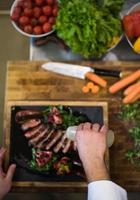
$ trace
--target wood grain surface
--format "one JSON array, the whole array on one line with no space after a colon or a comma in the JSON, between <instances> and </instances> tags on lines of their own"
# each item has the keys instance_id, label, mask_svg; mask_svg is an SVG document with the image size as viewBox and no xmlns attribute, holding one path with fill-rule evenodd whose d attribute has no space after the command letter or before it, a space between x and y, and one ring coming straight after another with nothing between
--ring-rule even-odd
<instances>
[{"instance_id":1,"label":"wood grain surface","mask_svg":"<svg viewBox=\"0 0 140 200\"><path fill-rule=\"evenodd\" d=\"M83 84L84 86L87 80L81 80L63 76L48 72L41 69L41 65L45 62L12 61L8 62L7 71L6 93L5 104L9 101L51 101L55 100L72 101L104 101L108 102L109 106L109 128L115 131L115 141L114 145L110 148L110 168L112 180L119 184L129 191L140 191L140 170L134 166L129 163L125 158L125 153L129 148L133 146L133 143L128 135L128 131L129 127L125 122L119 119L119 114L121 110L122 100L122 92L118 92L117 94L113 95L108 93L108 89L102 89L99 94L95 95L91 94L83 94L82 90ZM140 62L123 62L117 61L115 62L81 62L82 65L94 66L105 69L121 70L124 72L130 72L140 68ZM117 78L106 78L108 81L108 86L117 81Z\"/></svg>"},{"instance_id":2,"label":"wood grain surface","mask_svg":"<svg viewBox=\"0 0 140 200\"><path fill-rule=\"evenodd\" d=\"M5 133L6 131L5 140L5 148L7 149L7 153L5 161L5 168L8 168L10 157L10 147L11 143L10 139L11 117L11 111L13 107L18 106L49 106L56 106L60 105L69 106L74 106L93 107L102 107L103 111L103 123L107 125L108 125L108 103L106 102L99 102L93 101L95 102L83 101L8 101L6 105L5 116ZM77 191L85 191L87 187L87 183L84 181L76 181L75 179L75 182L71 181L59 182L59 184L55 181L46 181L42 182L38 180L39 181L30 181L30 176L28 180L29 181L19 181L13 182L13 191L30 191L35 190L33 191L46 190L58 190L60 191L65 188L68 191L74 191L77 187ZM109 153L108 149L107 149L105 157L106 164L109 170Z\"/></svg>"}]
</instances>

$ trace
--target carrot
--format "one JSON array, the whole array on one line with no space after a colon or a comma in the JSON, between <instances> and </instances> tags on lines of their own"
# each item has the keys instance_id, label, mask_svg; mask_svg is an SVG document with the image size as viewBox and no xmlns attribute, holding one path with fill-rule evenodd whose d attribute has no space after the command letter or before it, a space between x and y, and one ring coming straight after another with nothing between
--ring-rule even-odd
<instances>
[{"instance_id":1,"label":"carrot","mask_svg":"<svg viewBox=\"0 0 140 200\"><path fill-rule=\"evenodd\" d=\"M98 87L100 86L95 85L94 87L93 85L92 92L93 94L97 94L98 93L100 88Z\"/></svg>"},{"instance_id":2,"label":"carrot","mask_svg":"<svg viewBox=\"0 0 140 200\"><path fill-rule=\"evenodd\" d=\"M129 94L139 85L140 88L140 82L138 82L134 84L129 86L129 87L125 89L124 94L125 96Z\"/></svg>"},{"instance_id":3,"label":"carrot","mask_svg":"<svg viewBox=\"0 0 140 200\"><path fill-rule=\"evenodd\" d=\"M91 72L87 72L85 76L86 78L101 86L104 88L107 86L107 81L95 74Z\"/></svg>"},{"instance_id":4,"label":"carrot","mask_svg":"<svg viewBox=\"0 0 140 200\"><path fill-rule=\"evenodd\" d=\"M85 93L85 94L89 92L90 91L88 87L86 86L85 85L82 89L83 93Z\"/></svg>"},{"instance_id":5,"label":"carrot","mask_svg":"<svg viewBox=\"0 0 140 200\"><path fill-rule=\"evenodd\" d=\"M130 103L133 103L140 99L140 94L136 96Z\"/></svg>"},{"instance_id":6,"label":"carrot","mask_svg":"<svg viewBox=\"0 0 140 200\"><path fill-rule=\"evenodd\" d=\"M92 82L88 82L87 85L88 88L91 89L94 87L94 83Z\"/></svg>"},{"instance_id":7,"label":"carrot","mask_svg":"<svg viewBox=\"0 0 140 200\"><path fill-rule=\"evenodd\" d=\"M132 83L138 79L139 77L140 79L140 69L134 72L130 75L114 84L109 88L109 92L111 93L115 93L121 89Z\"/></svg>"},{"instance_id":8,"label":"carrot","mask_svg":"<svg viewBox=\"0 0 140 200\"><path fill-rule=\"evenodd\" d=\"M140 88L138 85L137 88L136 88L129 94L123 99L123 103L126 104L127 104L133 101L136 97L137 96L140 94Z\"/></svg>"}]
</instances>

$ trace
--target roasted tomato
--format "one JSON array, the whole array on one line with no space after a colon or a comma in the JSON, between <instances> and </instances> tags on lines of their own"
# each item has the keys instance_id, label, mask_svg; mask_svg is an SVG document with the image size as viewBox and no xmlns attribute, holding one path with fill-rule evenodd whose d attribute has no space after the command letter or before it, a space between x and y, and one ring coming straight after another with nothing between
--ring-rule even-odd
<instances>
[{"instance_id":1,"label":"roasted tomato","mask_svg":"<svg viewBox=\"0 0 140 200\"><path fill-rule=\"evenodd\" d=\"M71 172L70 165L70 158L66 157L63 157L59 160L61 161L59 161L54 164L54 168L57 172L56 171L57 175L69 174Z\"/></svg>"}]
</instances>

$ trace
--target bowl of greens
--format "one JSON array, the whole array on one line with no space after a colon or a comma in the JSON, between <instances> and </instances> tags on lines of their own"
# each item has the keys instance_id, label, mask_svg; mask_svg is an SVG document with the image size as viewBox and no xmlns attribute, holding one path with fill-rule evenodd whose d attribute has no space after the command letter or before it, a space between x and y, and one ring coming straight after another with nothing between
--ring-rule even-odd
<instances>
[{"instance_id":1,"label":"bowl of greens","mask_svg":"<svg viewBox=\"0 0 140 200\"><path fill-rule=\"evenodd\" d=\"M59 3L59 12L57 17L56 22L55 28L59 37L64 40L66 44L70 47L73 53L80 54L85 58L96 57L100 57L106 53L114 48L120 41L122 37L122 27L121 20L119 14L122 9L123 4L125 0L107 0L109 1L103 0L86 0L81 3L81 0L61 0Z\"/></svg>"}]
</instances>

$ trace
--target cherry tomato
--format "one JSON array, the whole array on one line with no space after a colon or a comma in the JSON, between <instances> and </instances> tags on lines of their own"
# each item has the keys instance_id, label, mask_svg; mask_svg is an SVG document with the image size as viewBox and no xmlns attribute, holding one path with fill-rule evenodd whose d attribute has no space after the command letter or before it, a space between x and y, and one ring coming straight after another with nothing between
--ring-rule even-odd
<instances>
[{"instance_id":1,"label":"cherry tomato","mask_svg":"<svg viewBox=\"0 0 140 200\"><path fill-rule=\"evenodd\" d=\"M24 31L29 34L32 34L33 30L31 25L27 25L24 27Z\"/></svg>"},{"instance_id":2,"label":"cherry tomato","mask_svg":"<svg viewBox=\"0 0 140 200\"><path fill-rule=\"evenodd\" d=\"M47 4L49 5L53 5L54 4L54 0L46 0Z\"/></svg>"},{"instance_id":3,"label":"cherry tomato","mask_svg":"<svg viewBox=\"0 0 140 200\"><path fill-rule=\"evenodd\" d=\"M40 26L35 26L33 29L34 34L39 35L43 33L42 27Z\"/></svg>"},{"instance_id":4,"label":"cherry tomato","mask_svg":"<svg viewBox=\"0 0 140 200\"><path fill-rule=\"evenodd\" d=\"M52 8L49 6L44 6L43 9L43 13L48 16L52 14Z\"/></svg>"},{"instance_id":5,"label":"cherry tomato","mask_svg":"<svg viewBox=\"0 0 140 200\"><path fill-rule=\"evenodd\" d=\"M44 4L45 0L35 0L36 5L40 6Z\"/></svg>"},{"instance_id":6,"label":"cherry tomato","mask_svg":"<svg viewBox=\"0 0 140 200\"><path fill-rule=\"evenodd\" d=\"M11 16L11 19L15 22L17 22L19 19L19 14L14 12L13 12Z\"/></svg>"},{"instance_id":7,"label":"cherry tomato","mask_svg":"<svg viewBox=\"0 0 140 200\"><path fill-rule=\"evenodd\" d=\"M32 27L37 26L38 22L39 21L35 18L31 18L30 23Z\"/></svg>"},{"instance_id":8,"label":"cherry tomato","mask_svg":"<svg viewBox=\"0 0 140 200\"><path fill-rule=\"evenodd\" d=\"M16 6L18 7L15 7L13 12L19 15L21 15L22 11L22 8L20 6Z\"/></svg>"},{"instance_id":9,"label":"cherry tomato","mask_svg":"<svg viewBox=\"0 0 140 200\"><path fill-rule=\"evenodd\" d=\"M49 32L52 30L52 25L49 23L47 22L43 25L43 29L44 33Z\"/></svg>"},{"instance_id":10,"label":"cherry tomato","mask_svg":"<svg viewBox=\"0 0 140 200\"><path fill-rule=\"evenodd\" d=\"M30 8L25 8L24 11L24 15L28 17L34 16L33 15L33 10Z\"/></svg>"},{"instance_id":11,"label":"cherry tomato","mask_svg":"<svg viewBox=\"0 0 140 200\"><path fill-rule=\"evenodd\" d=\"M33 14L35 18L39 18L41 16L42 12L41 8L37 7L34 7L33 9L33 13L35 14Z\"/></svg>"},{"instance_id":12,"label":"cherry tomato","mask_svg":"<svg viewBox=\"0 0 140 200\"><path fill-rule=\"evenodd\" d=\"M24 7L24 0L21 0L17 2L17 6L22 7Z\"/></svg>"},{"instance_id":13,"label":"cherry tomato","mask_svg":"<svg viewBox=\"0 0 140 200\"><path fill-rule=\"evenodd\" d=\"M43 15L41 16L40 16L39 20L40 24L43 24L48 21L48 20L47 16Z\"/></svg>"},{"instance_id":14,"label":"cherry tomato","mask_svg":"<svg viewBox=\"0 0 140 200\"><path fill-rule=\"evenodd\" d=\"M19 19L19 21L20 25L24 26L29 24L30 21L28 17L26 16L21 16Z\"/></svg>"},{"instance_id":15,"label":"cherry tomato","mask_svg":"<svg viewBox=\"0 0 140 200\"><path fill-rule=\"evenodd\" d=\"M50 24L54 24L55 22L55 17L50 17L48 21Z\"/></svg>"},{"instance_id":16,"label":"cherry tomato","mask_svg":"<svg viewBox=\"0 0 140 200\"><path fill-rule=\"evenodd\" d=\"M55 16L56 17L58 13L58 7L57 6L53 8L53 16Z\"/></svg>"},{"instance_id":17,"label":"cherry tomato","mask_svg":"<svg viewBox=\"0 0 140 200\"><path fill-rule=\"evenodd\" d=\"M33 6L33 4L31 0L25 0L23 4L23 7L26 8L32 8Z\"/></svg>"}]
</instances>

